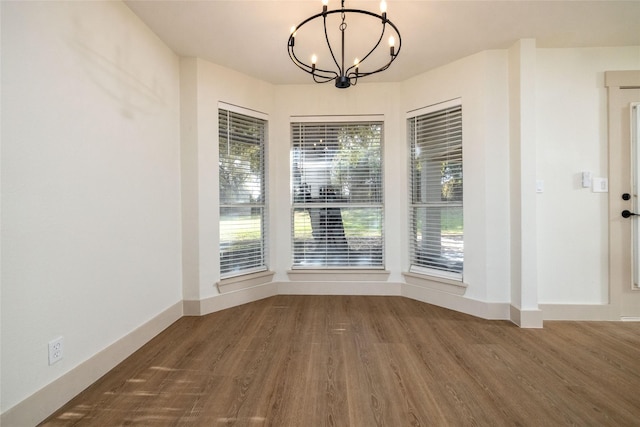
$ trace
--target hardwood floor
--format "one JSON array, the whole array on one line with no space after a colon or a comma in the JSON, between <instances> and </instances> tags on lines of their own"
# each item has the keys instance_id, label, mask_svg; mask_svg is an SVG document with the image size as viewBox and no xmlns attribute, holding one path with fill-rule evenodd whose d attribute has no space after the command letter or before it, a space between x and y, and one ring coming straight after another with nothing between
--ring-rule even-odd
<instances>
[{"instance_id":1,"label":"hardwood floor","mask_svg":"<svg viewBox=\"0 0 640 427\"><path fill-rule=\"evenodd\" d=\"M545 322L544 329L521 329L506 321L487 321L400 297L326 296L278 296L202 317L184 317L47 419L42 426L112 426L129 425L152 426L421 426L636 426L640 425L640 323L600 322Z\"/></svg>"}]
</instances>

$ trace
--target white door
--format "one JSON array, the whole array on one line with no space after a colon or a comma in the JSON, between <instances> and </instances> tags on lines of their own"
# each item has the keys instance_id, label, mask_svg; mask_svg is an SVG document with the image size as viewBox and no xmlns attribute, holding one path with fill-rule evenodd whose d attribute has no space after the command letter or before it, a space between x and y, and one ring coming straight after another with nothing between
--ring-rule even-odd
<instances>
[{"instance_id":1,"label":"white door","mask_svg":"<svg viewBox=\"0 0 640 427\"><path fill-rule=\"evenodd\" d=\"M632 189L632 194L628 196L624 196L624 198L630 197L633 202L633 212L623 211L622 215L625 218L634 217L634 221L632 221L632 269L633 274L632 283L632 288L637 291L640 287L640 221L637 214L640 213L640 115L640 103L636 102L630 105L631 137L631 163Z\"/></svg>"},{"instance_id":2,"label":"white door","mask_svg":"<svg viewBox=\"0 0 640 427\"><path fill-rule=\"evenodd\" d=\"M617 73L607 73L609 94L609 170L610 258L610 300L613 317L640 319L640 288L635 277L640 277L640 252L637 247L640 242L640 217L632 214L640 214L640 149L634 148L634 143L637 139L637 128L633 128L634 119L638 113L636 108L640 101L640 72L621 72ZM618 84L610 84L610 81L620 80ZM617 75L621 79L614 79Z\"/></svg>"}]
</instances>

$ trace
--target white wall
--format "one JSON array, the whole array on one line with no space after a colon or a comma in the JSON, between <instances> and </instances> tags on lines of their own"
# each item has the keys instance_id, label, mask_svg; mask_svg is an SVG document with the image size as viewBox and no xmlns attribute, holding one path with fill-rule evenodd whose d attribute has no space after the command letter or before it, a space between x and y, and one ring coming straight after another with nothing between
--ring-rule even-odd
<instances>
[{"instance_id":1,"label":"white wall","mask_svg":"<svg viewBox=\"0 0 640 427\"><path fill-rule=\"evenodd\" d=\"M608 177L607 132L607 93L604 84L604 71L640 69L640 47L620 48L537 49L537 157L537 175L545 184L544 193L538 195L537 207L538 227L538 285L540 303L580 304L602 304L608 302L608 193L593 193L590 189L581 187L581 171L592 171L594 177Z\"/></svg>"},{"instance_id":2,"label":"white wall","mask_svg":"<svg viewBox=\"0 0 640 427\"><path fill-rule=\"evenodd\" d=\"M203 60L192 58L182 58L180 63L182 92L181 97L183 112L181 120L182 140L183 217L188 218L183 225L184 263L183 267L184 287L184 299L193 301L202 300L219 295L216 284L220 279L219 256L218 159L218 103L223 102L269 114L273 111L274 86L234 71ZM269 128L270 146L274 142ZM274 156L269 152L270 162Z\"/></svg>"},{"instance_id":3,"label":"white wall","mask_svg":"<svg viewBox=\"0 0 640 427\"><path fill-rule=\"evenodd\" d=\"M179 59L120 2L2 2L2 249L2 404L2 413L183 299L181 292L179 137ZM47 342L59 336L64 336L64 359L48 367Z\"/></svg>"},{"instance_id":4,"label":"white wall","mask_svg":"<svg viewBox=\"0 0 640 427\"><path fill-rule=\"evenodd\" d=\"M465 297L490 302L507 302L509 298L509 158L508 133L509 129L508 92L508 67L506 51L483 51L403 82L402 111L404 112L456 98L462 99L463 130L465 259L464 268L464 281L468 286Z\"/></svg>"},{"instance_id":5,"label":"white wall","mask_svg":"<svg viewBox=\"0 0 640 427\"><path fill-rule=\"evenodd\" d=\"M536 42L532 39L523 39L514 44L508 51L509 61L509 104L510 210L510 228L511 260L510 267L512 320L521 325L534 325L542 326L542 317L538 307L536 231L537 227L536 206L536 141L535 134L536 112L536 88L535 84L536 54Z\"/></svg>"}]
</instances>

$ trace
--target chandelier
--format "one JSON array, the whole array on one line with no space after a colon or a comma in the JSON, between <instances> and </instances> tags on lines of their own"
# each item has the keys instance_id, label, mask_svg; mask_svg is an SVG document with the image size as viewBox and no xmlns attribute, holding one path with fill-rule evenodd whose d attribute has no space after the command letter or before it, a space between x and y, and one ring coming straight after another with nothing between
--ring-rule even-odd
<instances>
[{"instance_id":1,"label":"chandelier","mask_svg":"<svg viewBox=\"0 0 640 427\"><path fill-rule=\"evenodd\" d=\"M387 17L385 0L380 3L380 14L358 9L346 9L342 0L340 9L328 10L328 0L322 0L323 6L322 12L308 18L292 28L288 43L289 56L295 65L312 76L315 83L324 83L335 81L336 88L347 88L357 83L358 79L386 70L397 57L401 47L401 37L397 28ZM312 44L313 38L320 36L325 39L326 46L316 47L324 52L321 63L318 52L307 46L305 51L299 44ZM388 38L389 46L388 53L383 47L379 48L386 32L391 34ZM346 43L348 24L353 24L351 43ZM310 56L310 64L300 59L305 53ZM379 28L379 35L375 32L374 25L377 21ZM345 56L351 61L345 66ZM361 56L355 56L356 52L362 52ZM369 33L368 41L361 38L366 38Z\"/></svg>"}]
</instances>

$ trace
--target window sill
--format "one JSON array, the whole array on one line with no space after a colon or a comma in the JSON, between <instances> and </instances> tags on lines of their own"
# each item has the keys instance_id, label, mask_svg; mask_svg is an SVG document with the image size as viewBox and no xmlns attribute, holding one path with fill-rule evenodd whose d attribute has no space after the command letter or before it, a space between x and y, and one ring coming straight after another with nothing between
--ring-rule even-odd
<instances>
[{"instance_id":1,"label":"window sill","mask_svg":"<svg viewBox=\"0 0 640 427\"><path fill-rule=\"evenodd\" d=\"M464 295L468 286L465 282L440 277L428 275L409 272L404 272L403 275L405 279L406 283L425 288L449 293L457 295Z\"/></svg>"},{"instance_id":2,"label":"window sill","mask_svg":"<svg viewBox=\"0 0 640 427\"><path fill-rule=\"evenodd\" d=\"M273 277L275 273L271 271L266 270L261 272L250 273L238 276L222 279L216 284L219 292L224 293L240 290L272 282Z\"/></svg>"},{"instance_id":3,"label":"window sill","mask_svg":"<svg viewBox=\"0 0 640 427\"><path fill-rule=\"evenodd\" d=\"M390 274L388 270L364 269L353 269L349 270L335 269L328 270L320 269L303 269L299 270L291 270L287 271L288 276L291 281L308 282L337 281L349 282L350 281L373 281L378 282L387 280Z\"/></svg>"}]
</instances>

